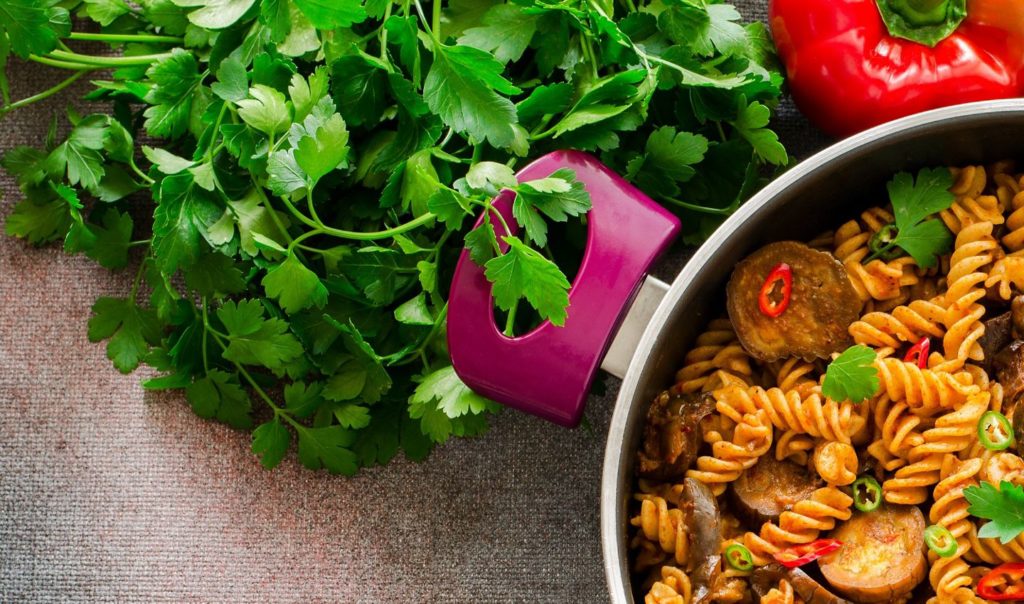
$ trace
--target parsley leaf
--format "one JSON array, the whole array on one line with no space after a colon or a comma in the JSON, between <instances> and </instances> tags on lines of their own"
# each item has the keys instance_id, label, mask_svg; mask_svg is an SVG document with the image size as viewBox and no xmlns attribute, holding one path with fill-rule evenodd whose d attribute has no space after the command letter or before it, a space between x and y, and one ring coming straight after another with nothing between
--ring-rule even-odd
<instances>
[{"instance_id":1,"label":"parsley leaf","mask_svg":"<svg viewBox=\"0 0 1024 604\"><path fill-rule=\"evenodd\" d=\"M519 224L523 226L527 238L540 247L547 245L547 225L539 215L543 215L556 222L566 222L570 216L580 216L590 210L591 206L590 198L583 184L577 181L572 170L563 168L555 171L548 177L532 181L527 181L511 187L517 193L513 205L513 214Z\"/></svg>"},{"instance_id":2,"label":"parsley leaf","mask_svg":"<svg viewBox=\"0 0 1024 604\"><path fill-rule=\"evenodd\" d=\"M982 481L978 486L972 485L964 489L963 493L970 505L968 512L977 517L991 520L978 531L978 536L982 538L998 538L1002 544L1008 543L1024 531L1024 488L1004 480L998 488L990 483Z\"/></svg>"},{"instance_id":3,"label":"parsley leaf","mask_svg":"<svg viewBox=\"0 0 1024 604\"><path fill-rule=\"evenodd\" d=\"M485 275L493 286L492 292L497 305L504 310L509 310L522 298L526 298L542 317L559 326L564 325L567 315L569 283L565 276L554 263L535 250L529 247L516 237L504 236L503 240L509 247L505 253L488 261L485 266Z\"/></svg>"},{"instance_id":4,"label":"parsley leaf","mask_svg":"<svg viewBox=\"0 0 1024 604\"><path fill-rule=\"evenodd\" d=\"M313 469L326 468L330 473L350 475L354 474L358 468L355 454L350 448L354 441L353 432L336 425L327 427L311 428L301 427L297 429L298 435L298 453L300 461L308 468Z\"/></svg>"},{"instance_id":5,"label":"parsley leaf","mask_svg":"<svg viewBox=\"0 0 1024 604\"><path fill-rule=\"evenodd\" d=\"M235 428L244 429L251 427L251 400L232 375L220 370L212 370L205 377L195 381L185 389L187 398L196 414L205 418L214 418Z\"/></svg>"},{"instance_id":6,"label":"parsley leaf","mask_svg":"<svg viewBox=\"0 0 1024 604\"><path fill-rule=\"evenodd\" d=\"M289 253L285 261L268 271L262 282L268 297L278 300L282 308L289 314L314 306L321 308L326 304L328 297L328 292L318 276L304 265L293 253Z\"/></svg>"},{"instance_id":7,"label":"parsley leaf","mask_svg":"<svg viewBox=\"0 0 1024 604\"><path fill-rule=\"evenodd\" d=\"M108 339L107 356L122 373L129 373L135 369L150 350L150 346L159 342L160 326L151 310L139 308L133 300L107 297L101 297L94 303L88 326L88 337L90 341L96 342Z\"/></svg>"},{"instance_id":8,"label":"parsley leaf","mask_svg":"<svg viewBox=\"0 0 1024 604\"><path fill-rule=\"evenodd\" d=\"M500 408L496 403L472 391L460 379L451 365L437 370L425 377L416 388L411 399L412 403L425 405L433 401L437 401L437 408L450 418L455 418L468 414L478 414L488 411L494 412Z\"/></svg>"},{"instance_id":9,"label":"parsley leaf","mask_svg":"<svg viewBox=\"0 0 1024 604\"><path fill-rule=\"evenodd\" d=\"M508 147L513 143L514 132L511 126L517 122L515 107L503 94L517 94L521 90L502 76L502 65L489 54L471 47L461 46L448 46L437 44L434 49L434 61L424 83L423 95L429 107L457 131L467 134L479 140L486 140L496 147Z\"/></svg>"},{"instance_id":10,"label":"parsley leaf","mask_svg":"<svg viewBox=\"0 0 1024 604\"><path fill-rule=\"evenodd\" d=\"M499 4L492 7L484 14L481 26L471 28L466 30L459 39L458 43L492 53L502 64L519 60L529 45L536 31L539 15L528 13L521 7L513 4Z\"/></svg>"},{"instance_id":11,"label":"parsley leaf","mask_svg":"<svg viewBox=\"0 0 1024 604\"><path fill-rule=\"evenodd\" d=\"M202 78L194 55L181 49L173 49L171 56L153 65L146 74L153 84L146 96L145 101L151 105L144 111L146 131L153 136L179 137L187 130L196 98L195 91L201 84Z\"/></svg>"},{"instance_id":12,"label":"parsley leaf","mask_svg":"<svg viewBox=\"0 0 1024 604\"><path fill-rule=\"evenodd\" d=\"M933 267L937 261L937 256L949 250L953 242L952 234L941 220L934 218L925 220L928 216L949 208L956 198L949 190L953 184L952 174L945 168L919 170L916 181L909 173L903 172L896 174L887 187L894 211L897 233L891 244L901 248L913 257L922 268Z\"/></svg>"},{"instance_id":13,"label":"parsley leaf","mask_svg":"<svg viewBox=\"0 0 1024 604\"><path fill-rule=\"evenodd\" d=\"M26 58L31 54L44 54L54 49L58 38L66 36L70 31L70 18L67 9L36 0L0 0L0 28L6 35L12 50L21 57Z\"/></svg>"},{"instance_id":14,"label":"parsley leaf","mask_svg":"<svg viewBox=\"0 0 1024 604\"><path fill-rule=\"evenodd\" d=\"M856 345L849 348L833 360L828 366L822 386L822 391L827 397L840 402L847 400L858 403L873 397L878 390L879 384L878 370L874 365L877 355L872 349L863 345Z\"/></svg>"},{"instance_id":15,"label":"parsley leaf","mask_svg":"<svg viewBox=\"0 0 1024 604\"><path fill-rule=\"evenodd\" d=\"M271 469L277 466L284 457L291 443L291 434L276 416L271 420L259 426L253 431L252 451L259 456L264 468Z\"/></svg>"},{"instance_id":16,"label":"parsley leaf","mask_svg":"<svg viewBox=\"0 0 1024 604\"><path fill-rule=\"evenodd\" d=\"M294 360L302 354L303 350L301 345L293 335L287 332L288 324L281 319L263 319L263 307L255 300L243 300L237 303L229 301L217 310L217 315L228 330L229 344L224 351L224 358L242 364L261 365L272 370L283 369L286 363Z\"/></svg>"}]
</instances>

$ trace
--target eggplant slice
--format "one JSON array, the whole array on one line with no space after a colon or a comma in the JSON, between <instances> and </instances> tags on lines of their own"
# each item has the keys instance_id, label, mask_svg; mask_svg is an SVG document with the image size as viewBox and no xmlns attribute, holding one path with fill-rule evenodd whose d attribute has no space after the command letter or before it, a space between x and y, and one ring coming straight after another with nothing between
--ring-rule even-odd
<instances>
[{"instance_id":1,"label":"eggplant slice","mask_svg":"<svg viewBox=\"0 0 1024 604\"><path fill-rule=\"evenodd\" d=\"M739 478L730 485L730 500L736 513L749 524L759 526L765 522L777 520L781 513L791 508L796 502L810 498L811 494L822 485L816 473L787 460L777 461L773 455L769 454L761 457L755 465L743 472Z\"/></svg>"},{"instance_id":2,"label":"eggplant slice","mask_svg":"<svg viewBox=\"0 0 1024 604\"><path fill-rule=\"evenodd\" d=\"M676 396L664 391L655 400L649 409L645 426L642 447L638 454L638 474L645 478L666 481L681 478L694 460L701 443L699 425L701 420L715 410L715 399L709 394L704 393Z\"/></svg>"},{"instance_id":3,"label":"eggplant slice","mask_svg":"<svg viewBox=\"0 0 1024 604\"><path fill-rule=\"evenodd\" d=\"M896 601L913 590L925 577L928 569L923 536L927 523L917 506L886 505L871 512L858 513L831 532L829 536L842 542L842 547L818 561L823 576L836 590L854 601L867 603Z\"/></svg>"},{"instance_id":4,"label":"eggplant slice","mask_svg":"<svg viewBox=\"0 0 1024 604\"><path fill-rule=\"evenodd\" d=\"M815 250L802 243L786 241L766 245L739 263L733 273L727 286L728 312L741 343L750 354L763 361L773 361L784 357L795 356L810 361L816 358L829 358L832 353L841 352L852 343L847 327L858 319L862 305L843 265L829 253ZM792 274L791 300L783 313L774 318L762 313L759 306L761 288L769 275L781 262L790 266Z\"/></svg>"}]
</instances>

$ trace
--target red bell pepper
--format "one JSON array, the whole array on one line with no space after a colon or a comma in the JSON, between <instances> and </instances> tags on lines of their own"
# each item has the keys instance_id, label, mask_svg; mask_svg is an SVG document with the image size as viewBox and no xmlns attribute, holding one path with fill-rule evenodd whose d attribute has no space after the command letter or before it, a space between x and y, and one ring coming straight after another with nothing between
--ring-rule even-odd
<instances>
[{"instance_id":1,"label":"red bell pepper","mask_svg":"<svg viewBox=\"0 0 1024 604\"><path fill-rule=\"evenodd\" d=\"M979 596L987 600L996 601L1024 600L1024 563L1006 563L995 568L980 579L975 590Z\"/></svg>"},{"instance_id":2,"label":"red bell pepper","mask_svg":"<svg viewBox=\"0 0 1024 604\"><path fill-rule=\"evenodd\" d=\"M892 119L930 109L972 101L1016 97L1024 94L1024 3L1020 0L969 0L924 0L769 0L769 23L775 43L787 70L790 88L797 104L813 123L832 135L845 136Z\"/></svg>"}]
</instances>

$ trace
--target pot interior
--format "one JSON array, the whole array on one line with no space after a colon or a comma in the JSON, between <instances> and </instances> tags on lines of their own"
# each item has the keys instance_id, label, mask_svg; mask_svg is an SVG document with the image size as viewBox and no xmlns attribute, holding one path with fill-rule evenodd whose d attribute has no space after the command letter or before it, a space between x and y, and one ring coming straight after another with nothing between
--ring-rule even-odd
<instances>
[{"instance_id":1,"label":"pot interior","mask_svg":"<svg viewBox=\"0 0 1024 604\"><path fill-rule=\"evenodd\" d=\"M702 246L674 282L641 341L621 389L609 433L602 484L602 531L605 565L612 601L621 604L636 602L630 582L627 547L628 506L632 493L634 459L649 402L669 385L691 343L711 318L725 314L724 287L735 264L763 244L784 239L808 240L824 230L833 230L866 208L887 203L885 184L898 171L916 172L919 168L948 165L985 164L1004 159L1024 160L1024 100L977 103L942 109L892 122L833 145L788 171L748 202Z\"/></svg>"}]
</instances>

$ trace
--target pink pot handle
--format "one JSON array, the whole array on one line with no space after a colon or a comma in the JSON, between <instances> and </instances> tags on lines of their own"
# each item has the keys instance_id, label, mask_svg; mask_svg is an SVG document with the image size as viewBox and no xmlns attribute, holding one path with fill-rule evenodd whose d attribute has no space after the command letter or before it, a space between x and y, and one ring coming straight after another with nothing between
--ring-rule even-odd
<instances>
[{"instance_id":1,"label":"pink pot handle","mask_svg":"<svg viewBox=\"0 0 1024 604\"><path fill-rule=\"evenodd\" d=\"M546 177L559 168L571 168L590 193L593 207L587 217L589 235L581 266L569 293L570 304L566 324L561 328L545 322L526 335L509 338L495 325L490 283L485 278L483 269L473 262L464 249L456 267L450 291L448 321L448 343L453 366L460 377L471 389L496 401L571 428L579 423L589 388L620 321L653 261L668 245L681 228L678 219L590 155L574 151L556 151L536 160L517 173L520 182ZM514 193L505 190L496 197L494 203L515 233L518 229L511 212ZM493 223L499 238L504 232L499 223Z\"/></svg>"}]
</instances>

